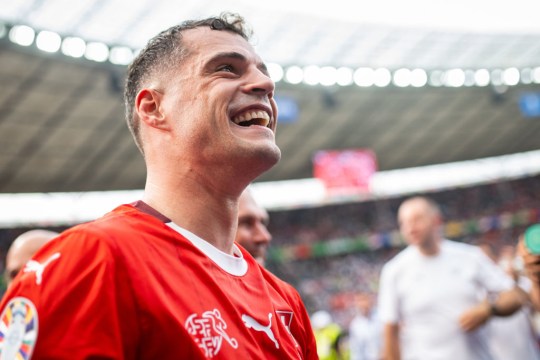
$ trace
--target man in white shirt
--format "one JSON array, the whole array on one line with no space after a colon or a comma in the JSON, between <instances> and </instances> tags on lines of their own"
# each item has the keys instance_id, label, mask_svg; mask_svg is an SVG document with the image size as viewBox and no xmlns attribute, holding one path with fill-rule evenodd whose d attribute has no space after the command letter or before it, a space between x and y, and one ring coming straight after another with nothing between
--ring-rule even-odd
<instances>
[{"instance_id":1,"label":"man in white shirt","mask_svg":"<svg viewBox=\"0 0 540 360\"><path fill-rule=\"evenodd\" d=\"M498 269L477 247L444 239L441 232L442 218L438 205L426 197L413 197L403 202L398 211L398 219L401 233L409 246L387 263L382 270L379 293L379 312L383 326L384 359L437 360L449 359L472 360L486 360L491 359L483 326L491 316L508 316L520 308L522 299L509 278L500 278ZM481 293L488 294L487 298L480 298Z\"/></svg>"}]
</instances>

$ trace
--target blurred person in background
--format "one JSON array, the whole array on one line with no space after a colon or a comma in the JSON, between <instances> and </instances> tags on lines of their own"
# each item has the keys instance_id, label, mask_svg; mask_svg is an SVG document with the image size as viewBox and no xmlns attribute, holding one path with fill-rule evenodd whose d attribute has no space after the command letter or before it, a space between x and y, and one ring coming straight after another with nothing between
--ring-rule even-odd
<instances>
[{"instance_id":1,"label":"blurred person in background","mask_svg":"<svg viewBox=\"0 0 540 360\"><path fill-rule=\"evenodd\" d=\"M484 252L503 272L502 276L507 276L512 279L521 291L523 298L523 307L508 317L495 317L490 320L487 325L488 342L494 360L506 360L510 359L531 360L540 360L540 351L537 339L537 335L532 318L533 314L528 296L531 286L531 281L520 273L521 266L517 260L516 250L511 246L505 246L500 249L497 249L489 243L482 243L478 245Z\"/></svg>"},{"instance_id":2,"label":"blurred person in background","mask_svg":"<svg viewBox=\"0 0 540 360\"><path fill-rule=\"evenodd\" d=\"M245 249L256 259L258 263L264 266L269 245L271 241L272 237L267 228L269 221L269 216L267 211L255 201L250 189L248 187L242 194L239 199L238 220L238 226L235 241Z\"/></svg>"},{"instance_id":3,"label":"blurred person in background","mask_svg":"<svg viewBox=\"0 0 540 360\"><path fill-rule=\"evenodd\" d=\"M349 325L348 340L350 356L350 360L377 360L381 359L382 343L382 325L378 317L376 306L376 295L372 294L362 293L355 296L355 302L357 313Z\"/></svg>"},{"instance_id":4,"label":"blurred person in background","mask_svg":"<svg viewBox=\"0 0 540 360\"><path fill-rule=\"evenodd\" d=\"M46 243L50 240L58 236L57 232L40 229L35 229L23 233L16 238L9 247L6 258L6 263L4 275L7 286L10 286L13 280L37 251Z\"/></svg>"},{"instance_id":5,"label":"blurred person in background","mask_svg":"<svg viewBox=\"0 0 540 360\"><path fill-rule=\"evenodd\" d=\"M134 139L144 158L147 174L143 197L134 203L121 205L99 219L70 228L45 245L34 258L35 266L15 279L0 304L3 327L0 345L2 359L21 355L38 359L317 359L316 346L308 314L297 291L265 269L234 242L238 223L238 203L240 195L251 182L278 162L281 155L275 140L277 106L274 97L275 86L264 63L249 41L251 30L238 14L224 13L217 17L187 21L163 31L150 40L128 68L125 92L126 118Z\"/></svg>"},{"instance_id":6,"label":"blurred person in background","mask_svg":"<svg viewBox=\"0 0 540 360\"><path fill-rule=\"evenodd\" d=\"M381 273L378 308L383 327L384 360L402 359L407 360L487 360L492 359L483 326L492 316L509 316L521 307L522 299L510 278L500 276L501 272L491 260L485 256L478 247L443 239L442 234L442 216L438 205L427 197L413 197L403 201L398 210L398 220L400 231L408 246L383 266ZM488 294L488 298L480 297L481 293Z\"/></svg>"},{"instance_id":7,"label":"blurred person in background","mask_svg":"<svg viewBox=\"0 0 540 360\"><path fill-rule=\"evenodd\" d=\"M529 292L532 303L536 310L540 312L540 251L537 251L536 247L540 242L540 224L535 224L528 227L524 233L520 237L517 248L518 253L523 262L525 274L531 281L531 288ZM528 246L526 243L526 239L529 244Z\"/></svg>"},{"instance_id":8,"label":"blurred person in background","mask_svg":"<svg viewBox=\"0 0 540 360\"><path fill-rule=\"evenodd\" d=\"M332 315L327 310L318 310L311 315L311 323L315 336L318 356L320 360L341 360L345 359L344 350L342 347L341 341L344 334L343 330L338 324L334 322Z\"/></svg>"}]
</instances>

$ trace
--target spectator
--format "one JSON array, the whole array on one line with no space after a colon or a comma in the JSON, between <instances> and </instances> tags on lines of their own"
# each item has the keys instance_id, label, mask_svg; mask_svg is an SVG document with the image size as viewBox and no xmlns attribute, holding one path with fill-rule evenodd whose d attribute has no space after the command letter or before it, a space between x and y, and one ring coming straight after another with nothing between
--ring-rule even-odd
<instances>
[{"instance_id":1,"label":"spectator","mask_svg":"<svg viewBox=\"0 0 540 360\"><path fill-rule=\"evenodd\" d=\"M527 228L525 232L520 237L517 250L519 255L523 260L525 273L531 281L530 298L536 310L540 311L540 252L537 248L540 244L540 224L534 224Z\"/></svg>"},{"instance_id":2,"label":"spectator","mask_svg":"<svg viewBox=\"0 0 540 360\"><path fill-rule=\"evenodd\" d=\"M38 250L47 242L58 235L58 233L46 230L39 229L35 229L26 232L20 235L14 240L9 249L6 257L5 280L9 287L15 277Z\"/></svg>"},{"instance_id":3,"label":"spectator","mask_svg":"<svg viewBox=\"0 0 540 360\"><path fill-rule=\"evenodd\" d=\"M238 226L235 241L245 249L256 259L258 263L264 266L268 247L272 238L267 228L269 221L269 216L267 211L257 203L253 197L249 188L242 193L239 200L238 221Z\"/></svg>"},{"instance_id":4,"label":"spectator","mask_svg":"<svg viewBox=\"0 0 540 360\"><path fill-rule=\"evenodd\" d=\"M540 352L539 346L536 340L536 333L533 327L531 310L528 305L528 292L530 288L530 281L521 275L516 265L515 248L510 246L504 247L498 251L488 244L479 244L480 248L507 274L511 277L522 291L522 295L524 298L524 305L521 309L510 316L506 317L496 317L490 320L488 324L488 340L494 360L506 360L510 359L531 360L540 360Z\"/></svg>"},{"instance_id":5,"label":"spectator","mask_svg":"<svg viewBox=\"0 0 540 360\"><path fill-rule=\"evenodd\" d=\"M382 343L382 326L379 320L375 304L375 298L373 294L367 294L358 294L355 299L357 313L351 322L349 329L349 338L350 360L379 360L381 357Z\"/></svg>"},{"instance_id":6,"label":"spectator","mask_svg":"<svg viewBox=\"0 0 540 360\"><path fill-rule=\"evenodd\" d=\"M409 246L383 266L380 284L379 311L384 328L384 357L389 360L396 359L445 359L476 360L491 359L483 326L491 316L509 316L521 307L521 297L508 277L500 277L501 271L476 247L443 239L441 233L442 218L437 204L425 197L414 197L403 201L397 213L401 233ZM480 298L481 293L489 295Z\"/></svg>"},{"instance_id":7,"label":"spectator","mask_svg":"<svg viewBox=\"0 0 540 360\"><path fill-rule=\"evenodd\" d=\"M343 330L338 324L334 322L331 314L325 310L319 310L312 314L311 319L311 323L315 334L317 347L317 352L320 360L339 360L344 359L341 344L341 340L343 335Z\"/></svg>"}]
</instances>

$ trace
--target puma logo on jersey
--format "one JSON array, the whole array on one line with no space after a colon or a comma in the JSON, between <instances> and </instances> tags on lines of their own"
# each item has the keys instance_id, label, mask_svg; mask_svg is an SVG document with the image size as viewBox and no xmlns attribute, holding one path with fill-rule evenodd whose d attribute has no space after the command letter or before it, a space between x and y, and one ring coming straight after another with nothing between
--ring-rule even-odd
<instances>
[{"instance_id":1,"label":"puma logo on jersey","mask_svg":"<svg viewBox=\"0 0 540 360\"><path fill-rule=\"evenodd\" d=\"M242 320L247 328L249 328L254 329L254 330L263 332L274 342L275 346L279 349L279 344L276 339L273 333L271 328L272 322L272 315L271 313L268 314L269 322L269 323L266 327L261 324L256 320L250 316L248 315L242 315Z\"/></svg>"},{"instance_id":2,"label":"puma logo on jersey","mask_svg":"<svg viewBox=\"0 0 540 360\"><path fill-rule=\"evenodd\" d=\"M36 284L39 285L43 282L42 281L43 273L46 267L53 261L59 258L61 254L57 252L57 253L52 254L44 263L40 263L37 261L33 260L29 260L26 265L24 269L24 273L35 272L36 278Z\"/></svg>"}]
</instances>

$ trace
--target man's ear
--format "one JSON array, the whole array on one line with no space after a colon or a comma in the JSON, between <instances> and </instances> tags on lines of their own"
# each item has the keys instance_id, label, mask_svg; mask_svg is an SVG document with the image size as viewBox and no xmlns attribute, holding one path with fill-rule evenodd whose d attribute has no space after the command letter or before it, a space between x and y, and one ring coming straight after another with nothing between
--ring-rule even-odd
<instances>
[{"instance_id":1,"label":"man's ear","mask_svg":"<svg viewBox=\"0 0 540 360\"><path fill-rule=\"evenodd\" d=\"M135 103L135 109L141 121L152 127L160 129L168 129L168 125L162 112L161 104L163 96L161 93L153 89L148 89L144 88L138 94Z\"/></svg>"}]
</instances>

